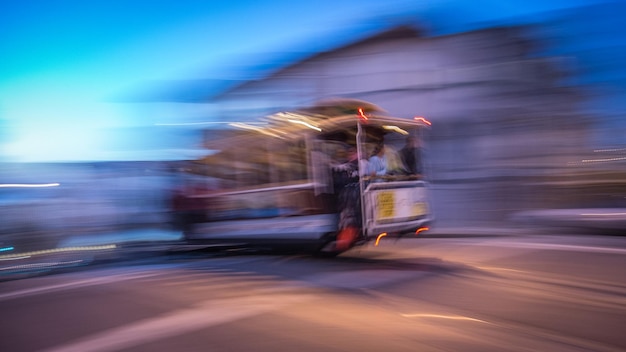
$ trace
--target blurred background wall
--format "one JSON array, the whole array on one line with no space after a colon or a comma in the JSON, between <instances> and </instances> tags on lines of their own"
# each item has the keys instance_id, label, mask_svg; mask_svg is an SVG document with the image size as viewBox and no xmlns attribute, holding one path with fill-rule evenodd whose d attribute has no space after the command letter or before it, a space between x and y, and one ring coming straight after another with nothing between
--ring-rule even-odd
<instances>
[{"instance_id":1,"label":"blurred background wall","mask_svg":"<svg viewBox=\"0 0 626 352\"><path fill-rule=\"evenodd\" d=\"M1 183L5 185L38 185L42 187L0 187L0 243L15 247L21 250L50 248L64 238L86 234L109 233L113 231L136 229L148 227L169 227L169 216L172 191L182 186L176 176L176 162L135 162L32 163L3 164L0 174Z\"/></svg>"},{"instance_id":2,"label":"blurred background wall","mask_svg":"<svg viewBox=\"0 0 626 352\"><path fill-rule=\"evenodd\" d=\"M386 109L392 115L403 117L426 116L433 124L427 147L428 177L433 185L433 205L439 223L445 226L496 225L510 224L513 215L528 209L624 206L623 193L613 193L623 186L623 162L606 167L584 162L595 148L598 119L583 108L589 98L585 86L572 84L577 66L575 56L548 56L539 54L546 51L547 40L543 42L535 36L539 29L532 26L497 27L441 36L430 36L414 26L394 26L372 36L284 65L268 76L246 82L211 98L224 119L251 118L283 109L291 109L330 97L350 97L371 101Z\"/></svg>"},{"instance_id":3,"label":"blurred background wall","mask_svg":"<svg viewBox=\"0 0 626 352\"><path fill-rule=\"evenodd\" d=\"M526 210L576 208L626 208L626 63L626 42L622 25L626 3L617 0L512 18L495 16L484 22L458 4L374 18L347 35L324 28L318 41L297 43L282 55L247 55L244 67L233 62L221 75L199 72L194 78L150 84L139 94L121 100L138 118L118 128L109 128L110 142L122 141L98 162L84 161L48 163L1 163L0 184L57 182L60 186L30 189L0 188L0 233L10 235L51 231L58 235L141 226L168 226L170 193L185 184L175 175L182 161L198 156L198 138L205 122L250 121L281 110L298 108L328 97L349 97L372 101L398 117L425 116L434 123L427 140L426 161L438 226L517 226L510 221ZM5 148L13 139L5 110L0 110L0 142ZM43 145L64 144L66 148L99 137L103 130L74 142L55 140ZM108 111L90 111L81 119L96 118L114 121ZM53 151L38 149L39 155L52 156ZM68 139L73 138L71 129L63 129ZM42 147L31 139L27 147ZM45 129L38 138L51 138Z\"/></svg>"}]
</instances>

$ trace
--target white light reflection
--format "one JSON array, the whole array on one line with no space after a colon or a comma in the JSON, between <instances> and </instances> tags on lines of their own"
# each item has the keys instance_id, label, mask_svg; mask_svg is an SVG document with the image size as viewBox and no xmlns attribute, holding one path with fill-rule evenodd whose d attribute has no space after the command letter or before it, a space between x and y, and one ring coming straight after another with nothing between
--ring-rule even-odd
<instances>
[{"instance_id":1,"label":"white light reflection","mask_svg":"<svg viewBox=\"0 0 626 352\"><path fill-rule=\"evenodd\" d=\"M434 318L441 319L458 320L478 322L483 323L490 324L492 324L488 322L483 320L462 316L450 315L428 314L400 314L404 317L411 318Z\"/></svg>"},{"instance_id":2,"label":"white light reflection","mask_svg":"<svg viewBox=\"0 0 626 352\"><path fill-rule=\"evenodd\" d=\"M295 120L291 119L286 120L293 123L294 123L303 125L311 129L321 132L322 130L321 128L314 126L304 121Z\"/></svg>"},{"instance_id":3,"label":"white light reflection","mask_svg":"<svg viewBox=\"0 0 626 352\"><path fill-rule=\"evenodd\" d=\"M230 124L229 122L215 121L209 121L205 122L195 122L167 123L156 123L153 125L158 126L184 126L211 125L226 124Z\"/></svg>"},{"instance_id":4,"label":"white light reflection","mask_svg":"<svg viewBox=\"0 0 626 352\"><path fill-rule=\"evenodd\" d=\"M0 256L0 260L12 259L20 257L24 257L40 255L46 254L61 253L66 252L89 251L96 251L101 250L114 249L118 247L114 244L109 245L95 246L72 247L58 248L54 249L42 250L24 253L20 253L5 255Z\"/></svg>"},{"instance_id":5,"label":"white light reflection","mask_svg":"<svg viewBox=\"0 0 626 352\"><path fill-rule=\"evenodd\" d=\"M10 260L14 260L27 259L31 257L32 256L17 256L19 257L4 258L0 258L0 261Z\"/></svg>"},{"instance_id":6,"label":"white light reflection","mask_svg":"<svg viewBox=\"0 0 626 352\"><path fill-rule=\"evenodd\" d=\"M626 151L626 148L617 148L613 149L602 149L594 150L595 153L608 152L619 152Z\"/></svg>"},{"instance_id":7,"label":"white light reflection","mask_svg":"<svg viewBox=\"0 0 626 352\"><path fill-rule=\"evenodd\" d=\"M584 213L580 215L583 216L626 216L626 213Z\"/></svg>"},{"instance_id":8,"label":"white light reflection","mask_svg":"<svg viewBox=\"0 0 626 352\"><path fill-rule=\"evenodd\" d=\"M272 137L279 138L283 138L283 137L264 128L242 123L229 123L230 126L238 128L250 130L258 132Z\"/></svg>"},{"instance_id":9,"label":"white light reflection","mask_svg":"<svg viewBox=\"0 0 626 352\"><path fill-rule=\"evenodd\" d=\"M45 268L62 265L75 264L83 262L83 260L75 260L71 261L60 262L40 263L35 263L29 264L19 265L8 267L0 268L0 270L15 270L30 269Z\"/></svg>"},{"instance_id":10,"label":"white light reflection","mask_svg":"<svg viewBox=\"0 0 626 352\"><path fill-rule=\"evenodd\" d=\"M626 160L626 157L617 157L619 158L614 158L596 159L587 159L580 161L583 163L601 162L605 162L622 161Z\"/></svg>"},{"instance_id":11,"label":"white light reflection","mask_svg":"<svg viewBox=\"0 0 626 352\"><path fill-rule=\"evenodd\" d=\"M494 267L476 266L476 268L487 271L503 271L521 273L526 273L528 272L514 269L502 268Z\"/></svg>"},{"instance_id":12,"label":"white light reflection","mask_svg":"<svg viewBox=\"0 0 626 352\"><path fill-rule=\"evenodd\" d=\"M310 117L305 115L289 112L280 112L266 117L270 120L279 121L285 121L293 123L300 124L316 131L321 132L321 128L317 127L315 121L309 118Z\"/></svg>"},{"instance_id":13,"label":"white light reflection","mask_svg":"<svg viewBox=\"0 0 626 352\"><path fill-rule=\"evenodd\" d=\"M17 183L15 184L0 184L0 188L36 188L51 187L55 187L60 186L60 183L54 183L34 184L23 184Z\"/></svg>"}]
</instances>

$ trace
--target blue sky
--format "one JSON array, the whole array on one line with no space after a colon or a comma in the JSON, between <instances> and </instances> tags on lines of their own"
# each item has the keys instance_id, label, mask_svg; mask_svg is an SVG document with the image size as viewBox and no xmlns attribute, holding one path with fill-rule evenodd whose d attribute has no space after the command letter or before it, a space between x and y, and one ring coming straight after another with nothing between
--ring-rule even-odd
<instances>
[{"instance_id":1,"label":"blue sky","mask_svg":"<svg viewBox=\"0 0 626 352\"><path fill-rule=\"evenodd\" d=\"M128 147L137 135L128 132L139 130L154 131L154 125L180 116L192 118L211 114L211 107L185 104L175 105L123 103L114 99L157 81L192 79L232 79L234 63L243 62L260 54L289 50L315 50L301 45L334 39L335 34L361 30L364 24L374 26L388 18L417 14L434 33L452 32L485 25L511 23L522 17L526 19L545 12L595 2L588 0L517 1L399 0L336 0L298 1L276 0L259 1L111 0L107 1L47 0L8 0L0 5L0 142L0 160L19 161L50 161L137 158L122 152L132 149L148 149L151 158L159 158L154 142ZM178 147L174 141L162 149Z\"/></svg>"}]
</instances>

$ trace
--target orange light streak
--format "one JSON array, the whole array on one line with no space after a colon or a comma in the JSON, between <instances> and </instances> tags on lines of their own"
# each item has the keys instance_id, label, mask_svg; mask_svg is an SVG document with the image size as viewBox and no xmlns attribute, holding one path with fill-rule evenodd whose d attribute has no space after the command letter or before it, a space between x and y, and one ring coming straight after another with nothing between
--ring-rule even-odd
<instances>
[{"instance_id":1,"label":"orange light streak","mask_svg":"<svg viewBox=\"0 0 626 352\"><path fill-rule=\"evenodd\" d=\"M387 233L386 232L384 233L379 234L375 243L375 246L378 246L379 242L381 238L387 236Z\"/></svg>"},{"instance_id":2,"label":"orange light streak","mask_svg":"<svg viewBox=\"0 0 626 352\"><path fill-rule=\"evenodd\" d=\"M359 116L361 118L365 120L368 120L368 118L363 111L363 109L362 108L358 108Z\"/></svg>"},{"instance_id":3,"label":"orange light streak","mask_svg":"<svg viewBox=\"0 0 626 352\"><path fill-rule=\"evenodd\" d=\"M422 227L418 229L417 229L415 233L417 235L422 232L424 231L428 231L429 229L429 227Z\"/></svg>"}]
</instances>

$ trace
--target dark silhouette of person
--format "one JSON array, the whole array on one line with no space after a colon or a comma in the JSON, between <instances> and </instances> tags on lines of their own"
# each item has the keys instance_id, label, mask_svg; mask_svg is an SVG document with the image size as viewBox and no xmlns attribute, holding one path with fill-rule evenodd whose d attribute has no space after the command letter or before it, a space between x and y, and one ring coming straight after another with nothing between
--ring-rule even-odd
<instances>
[{"instance_id":1,"label":"dark silhouette of person","mask_svg":"<svg viewBox=\"0 0 626 352\"><path fill-rule=\"evenodd\" d=\"M340 176L336 178L337 181L335 187L338 194L339 221L336 245L336 250L346 250L351 247L357 239L361 226L361 210L359 180L359 164L358 155L356 147L350 147L348 150L348 156L347 161L334 167L335 172Z\"/></svg>"},{"instance_id":2,"label":"dark silhouette of person","mask_svg":"<svg viewBox=\"0 0 626 352\"><path fill-rule=\"evenodd\" d=\"M407 137L405 146L400 150L400 156L404 164L406 170L408 174L413 175L417 175L422 174L422 160L421 150L418 139L413 136Z\"/></svg>"}]
</instances>

